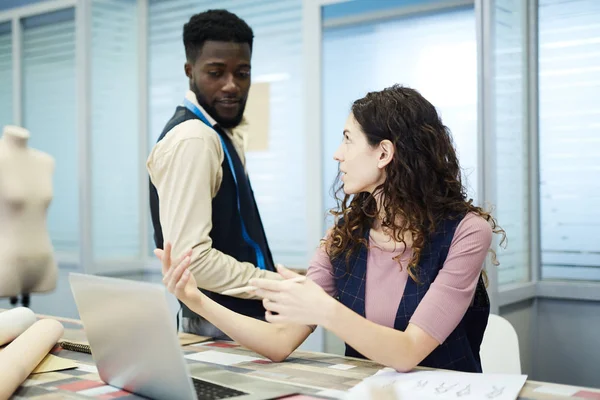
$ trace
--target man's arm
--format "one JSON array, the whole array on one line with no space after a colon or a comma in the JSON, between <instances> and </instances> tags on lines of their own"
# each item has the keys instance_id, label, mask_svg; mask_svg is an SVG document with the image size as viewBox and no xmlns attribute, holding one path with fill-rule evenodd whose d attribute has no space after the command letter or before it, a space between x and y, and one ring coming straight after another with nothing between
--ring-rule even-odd
<instances>
[{"instance_id":1,"label":"man's arm","mask_svg":"<svg viewBox=\"0 0 600 400\"><path fill-rule=\"evenodd\" d=\"M147 165L152 180L157 189L160 201L160 219L165 242L170 241L173 245L173 253L175 258L192 248L190 269L200 288L219 293L230 288L246 285L251 278L260 277L270 279L282 279L277 273L259 269L250 263L238 261L234 258L213 248L209 234L212 228L212 201L221 183L221 167L223 153L217 136L197 121L187 121L173 129L184 129L205 130L203 135L187 135L172 131L169 135L179 134L175 142L173 135L168 144L152 155ZM252 294L242 293L236 297L253 298Z\"/></svg>"},{"instance_id":2,"label":"man's arm","mask_svg":"<svg viewBox=\"0 0 600 400\"><path fill-rule=\"evenodd\" d=\"M163 282L168 290L197 314L202 316L221 330L237 343L274 361L282 361L301 345L314 329L308 326L295 324L275 324L269 323L237 313L217 303L198 290L196 280L189 272L189 255L180 262L176 262L173 266L171 255L171 245L166 242L164 251L158 249L155 253L162 263ZM294 274L287 270L282 275L290 279Z\"/></svg>"}]
</instances>

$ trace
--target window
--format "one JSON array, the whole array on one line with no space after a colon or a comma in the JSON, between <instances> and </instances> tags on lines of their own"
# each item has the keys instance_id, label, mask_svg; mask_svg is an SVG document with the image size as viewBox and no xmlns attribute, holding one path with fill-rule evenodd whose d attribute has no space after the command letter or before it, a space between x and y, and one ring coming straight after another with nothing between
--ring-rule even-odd
<instances>
[{"instance_id":1,"label":"window","mask_svg":"<svg viewBox=\"0 0 600 400\"><path fill-rule=\"evenodd\" d=\"M302 0L273 1L255 0L242 2L224 1L219 3L219 7L228 9L244 19L252 28L255 35L252 59L252 83L268 83L270 109L268 146L266 150L247 152L247 166L267 236L275 261L294 267L305 267L308 260L306 247L304 152L304 136L302 130L302 26ZM149 46L150 146L155 143L163 128L172 115L176 106L181 103L189 82L182 71L185 59L182 37L183 24L194 14L214 7L214 1L180 0L150 0L149 5ZM150 250L155 247L149 232Z\"/></svg>"},{"instance_id":2,"label":"window","mask_svg":"<svg viewBox=\"0 0 600 400\"><path fill-rule=\"evenodd\" d=\"M76 104L75 29L73 8L27 18L22 21L23 29L22 63L23 89L23 126L31 132L30 146L50 154L56 161L54 176L54 197L49 210L48 219L48 227L54 248L58 253L77 254L79 247L79 206L78 145L76 125L77 108Z\"/></svg>"},{"instance_id":3,"label":"window","mask_svg":"<svg viewBox=\"0 0 600 400\"><path fill-rule=\"evenodd\" d=\"M13 109L12 105L13 99L13 88L12 83L13 79L12 58L12 44L11 25L10 21L5 23L0 23L0 132L5 125L13 124Z\"/></svg>"},{"instance_id":4,"label":"window","mask_svg":"<svg viewBox=\"0 0 600 400\"><path fill-rule=\"evenodd\" d=\"M336 205L330 190L338 169L338 164L332 157L341 140L343 127L353 101L365 95L368 91L379 90L397 83L415 88L438 109L444 123L452 133L464 173L463 178L469 190L469 195L476 199L477 171L477 68L475 17L472 7L449 11L445 10L433 14L419 15L387 21L324 29L323 36L323 126L324 206L327 211ZM352 7L354 2L333 5L339 9L343 6ZM332 221L330 217L325 227L330 227Z\"/></svg>"},{"instance_id":5,"label":"window","mask_svg":"<svg viewBox=\"0 0 600 400\"><path fill-rule=\"evenodd\" d=\"M499 286L529 281L530 262L529 253L529 170L528 121L527 117L528 111L527 94L528 86L526 65L524 15L526 2L507 0L496 0L495 5L495 40L494 44L495 68L495 167L491 173L495 174L496 194L494 214L507 236L507 247L496 249L499 263L498 282Z\"/></svg>"},{"instance_id":6,"label":"window","mask_svg":"<svg viewBox=\"0 0 600 400\"><path fill-rule=\"evenodd\" d=\"M138 156L140 134L138 128L139 113L138 100L138 32L136 0L93 0L92 5L91 50L91 131L92 199L93 255L96 260L111 260L138 259L141 253L140 232L140 217L144 210L140 210L140 168L145 168Z\"/></svg>"},{"instance_id":7,"label":"window","mask_svg":"<svg viewBox=\"0 0 600 400\"><path fill-rule=\"evenodd\" d=\"M595 0L539 0L539 34L540 188L542 267L542 278L550 279L600 280L600 241L597 236L600 225L600 135L600 25L600 3Z\"/></svg>"}]
</instances>

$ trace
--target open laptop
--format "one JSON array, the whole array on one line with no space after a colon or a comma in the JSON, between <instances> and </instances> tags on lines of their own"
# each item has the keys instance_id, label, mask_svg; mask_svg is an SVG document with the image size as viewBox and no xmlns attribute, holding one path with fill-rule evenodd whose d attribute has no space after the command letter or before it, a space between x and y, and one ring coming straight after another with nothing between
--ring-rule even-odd
<instances>
[{"instance_id":1,"label":"open laptop","mask_svg":"<svg viewBox=\"0 0 600 400\"><path fill-rule=\"evenodd\" d=\"M157 400L168 399L228 399L237 400L272 399L298 393L298 389L292 386L261 380L207 365L192 366L191 374L180 347L173 316L169 309L164 286L150 283L74 273L69 273L69 281L100 378L108 384L142 396ZM190 376L200 374L201 379Z\"/></svg>"}]
</instances>

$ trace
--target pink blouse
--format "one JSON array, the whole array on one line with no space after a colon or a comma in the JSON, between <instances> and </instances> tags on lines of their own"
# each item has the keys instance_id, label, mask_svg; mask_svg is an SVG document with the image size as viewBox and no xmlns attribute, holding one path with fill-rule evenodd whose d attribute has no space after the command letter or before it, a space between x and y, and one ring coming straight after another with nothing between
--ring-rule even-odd
<instances>
[{"instance_id":1,"label":"pink blouse","mask_svg":"<svg viewBox=\"0 0 600 400\"><path fill-rule=\"evenodd\" d=\"M441 344L457 326L471 303L487 252L491 245L492 229L486 220L474 213L469 213L459 224L455 232L445 263L411 318L410 323L417 325ZM396 315L408 277L406 266L413 252L409 247L401 257L402 268L393 258L401 253L401 249L393 251L385 250L371 237L367 263L365 298L365 314L367 319L378 324L393 328ZM316 252L309 265L307 276L322 287L331 296L337 296L332 265L322 245Z\"/></svg>"}]
</instances>

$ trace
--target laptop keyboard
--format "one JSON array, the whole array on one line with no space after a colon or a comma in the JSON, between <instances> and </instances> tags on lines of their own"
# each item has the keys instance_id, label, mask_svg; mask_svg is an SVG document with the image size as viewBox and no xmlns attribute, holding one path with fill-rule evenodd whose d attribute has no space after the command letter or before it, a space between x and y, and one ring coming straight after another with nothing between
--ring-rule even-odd
<instances>
[{"instance_id":1,"label":"laptop keyboard","mask_svg":"<svg viewBox=\"0 0 600 400\"><path fill-rule=\"evenodd\" d=\"M193 384L197 394L199 400L225 399L237 396L245 395L248 394L234 389L219 385L209 382L192 378Z\"/></svg>"}]
</instances>

